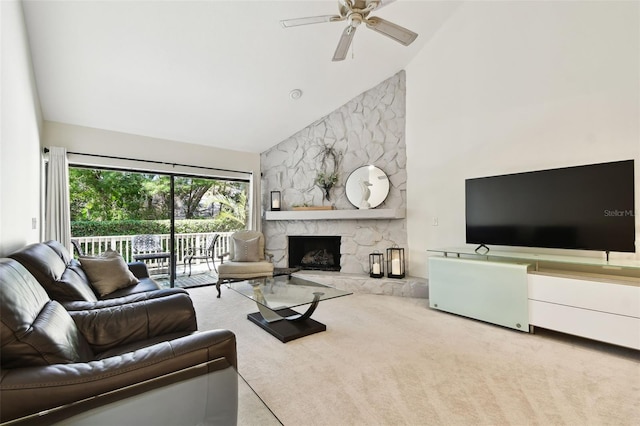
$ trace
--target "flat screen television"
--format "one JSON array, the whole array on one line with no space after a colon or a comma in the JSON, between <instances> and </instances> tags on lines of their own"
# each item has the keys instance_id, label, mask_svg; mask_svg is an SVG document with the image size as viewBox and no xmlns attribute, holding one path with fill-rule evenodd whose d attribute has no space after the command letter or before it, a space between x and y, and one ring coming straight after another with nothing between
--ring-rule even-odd
<instances>
[{"instance_id":1,"label":"flat screen television","mask_svg":"<svg viewBox=\"0 0 640 426\"><path fill-rule=\"evenodd\" d=\"M612 162L479 178L467 179L465 183L466 239L467 243L491 245L626 252L635 252L634 181L634 160Z\"/></svg>"}]
</instances>

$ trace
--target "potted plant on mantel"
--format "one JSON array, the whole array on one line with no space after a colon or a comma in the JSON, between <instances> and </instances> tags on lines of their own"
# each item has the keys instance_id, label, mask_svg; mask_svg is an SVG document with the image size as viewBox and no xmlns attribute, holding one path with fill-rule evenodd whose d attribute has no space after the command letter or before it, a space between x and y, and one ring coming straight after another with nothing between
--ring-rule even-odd
<instances>
[{"instance_id":1,"label":"potted plant on mantel","mask_svg":"<svg viewBox=\"0 0 640 426\"><path fill-rule=\"evenodd\" d=\"M338 181L338 174L335 172L328 173L324 172L319 172L315 180L315 184L320 187L323 191L323 198L330 202L330 192L333 187Z\"/></svg>"}]
</instances>

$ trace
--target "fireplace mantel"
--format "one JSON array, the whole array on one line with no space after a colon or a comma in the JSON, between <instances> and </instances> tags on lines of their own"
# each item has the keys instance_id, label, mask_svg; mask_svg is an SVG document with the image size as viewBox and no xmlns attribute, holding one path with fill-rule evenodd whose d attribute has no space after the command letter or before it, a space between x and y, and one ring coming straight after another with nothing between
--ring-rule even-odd
<instances>
[{"instance_id":1,"label":"fireplace mantel","mask_svg":"<svg viewBox=\"0 0 640 426\"><path fill-rule=\"evenodd\" d=\"M401 219L405 218L405 208L397 208L395 209L349 209L327 210L283 211L266 211L264 219L270 221L277 220L284 221L307 220L351 220L374 219Z\"/></svg>"}]
</instances>

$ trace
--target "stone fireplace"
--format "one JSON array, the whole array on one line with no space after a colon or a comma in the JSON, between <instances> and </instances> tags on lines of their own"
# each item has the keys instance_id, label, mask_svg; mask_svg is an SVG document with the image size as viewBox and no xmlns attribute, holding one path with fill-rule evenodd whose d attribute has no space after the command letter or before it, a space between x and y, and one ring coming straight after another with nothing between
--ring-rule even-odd
<instances>
[{"instance_id":1,"label":"stone fireplace","mask_svg":"<svg viewBox=\"0 0 640 426\"><path fill-rule=\"evenodd\" d=\"M361 94L344 105L261 154L261 170L262 206L269 206L269 191L282 191L281 211L274 217L263 216L262 229L265 235L267 252L273 254L276 267L293 266L297 261L291 258L289 236L306 236L310 237L331 235L340 237L339 258L334 260L340 273L369 275L369 253L376 251L383 253L391 246L407 247L406 210L406 199L405 88L405 72L401 71L378 85ZM351 172L365 165L376 165L388 175L390 184L389 193L385 201L375 209L360 211L348 201L345 192L345 183ZM328 145L340 154L337 168L338 180L327 199L325 192L316 183L323 151ZM375 214L379 211L403 211L401 215L384 216ZM324 213L313 208L334 208Z\"/></svg>"},{"instance_id":2,"label":"stone fireplace","mask_svg":"<svg viewBox=\"0 0 640 426\"><path fill-rule=\"evenodd\" d=\"M299 268L309 270L340 271L340 248L341 236L288 236L288 260L290 268Z\"/></svg>"}]
</instances>

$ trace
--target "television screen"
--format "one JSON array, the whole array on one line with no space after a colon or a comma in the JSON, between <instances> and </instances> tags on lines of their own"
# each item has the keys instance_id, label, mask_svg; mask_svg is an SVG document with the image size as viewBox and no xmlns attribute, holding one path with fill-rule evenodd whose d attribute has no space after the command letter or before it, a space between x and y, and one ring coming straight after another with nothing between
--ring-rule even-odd
<instances>
[{"instance_id":1,"label":"television screen","mask_svg":"<svg viewBox=\"0 0 640 426\"><path fill-rule=\"evenodd\" d=\"M465 183L466 197L466 243L530 247L576 249L627 252L635 252L634 181L634 160L622 161L513 174L481 178L467 179Z\"/></svg>"}]
</instances>

